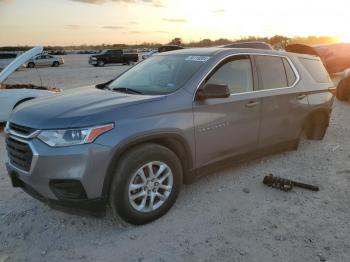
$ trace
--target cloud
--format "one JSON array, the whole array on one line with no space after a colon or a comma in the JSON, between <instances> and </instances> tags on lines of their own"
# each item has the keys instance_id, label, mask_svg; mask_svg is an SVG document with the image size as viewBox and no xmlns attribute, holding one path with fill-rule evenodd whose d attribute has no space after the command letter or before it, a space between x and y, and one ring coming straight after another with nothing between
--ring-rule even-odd
<instances>
[{"instance_id":1,"label":"cloud","mask_svg":"<svg viewBox=\"0 0 350 262\"><path fill-rule=\"evenodd\" d=\"M68 24L70 25L65 25L64 28L67 29L71 29L74 30L79 29L82 27L80 25L72 24Z\"/></svg>"},{"instance_id":2,"label":"cloud","mask_svg":"<svg viewBox=\"0 0 350 262\"><path fill-rule=\"evenodd\" d=\"M125 29L127 27L123 26L104 26L101 28L106 29L117 30L121 29Z\"/></svg>"},{"instance_id":3,"label":"cloud","mask_svg":"<svg viewBox=\"0 0 350 262\"><path fill-rule=\"evenodd\" d=\"M153 6L158 7L165 7L165 4L162 2L157 0L153 0L153 2L152 0Z\"/></svg>"},{"instance_id":4,"label":"cloud","mask_svg":"<svg viewBox=\"0 0 350 262\"><path fill-rule=\"evenodd\" d=\"M145 33L140 31L130 30L132 31L128 31L128 33L133 34L138 34Z\"/></svg>"},{"instance_id":5,"label":"cloud","mask_svg":"<svg viewBox=\"0 0 350 262\"><path fill-rule=\"evenodd\" d=\"M170 33L168 31L160 30L157 30L152 32L156 33Z\"/></svg>"},{"instance_id":6,"label":"cloud","mask_svg":"<svg viewBox=\"0 0 350 262\"><path fill-rule=\"evenodd\" d=\"M187 20L182 18L163 18L163 20L169 22L182 23L187 22Z\"/></svg>"},{"instance_id":7,"label":"cloud","mask_svg":"<svg viewBox=\"0 0 350 262\"><path fill-rule=\"evenodd\" d=\"M161 1L163 0L71 0L69 1L79 2L83 3L100 5L103 4L110 2L121 3L149 3L156 7L163 7L164 5L165 4ZM1 1L3 1L4 0L0 0Z\"/></svg>"},{"instance_id":8,"label":"cloud","mask_svg":"<svg viewBox=\"0 0 350 262\"><path fill-rule=\"evenodd\" d=\"M224 9L215 9L217 10L213 10L212 13L217 13L217 14L221 13L225 13L227 11Z\"/></svg>"},{"instance_id":9,"label":"cloud","mask_svg":"<svg viewBox=\"0 0 350 262\"><path fill-rule=\"evenodd\" d=\"M8 4L14 2L14 0L0 0L0 3L3 3Z\"/></svg>"}]
</instances>

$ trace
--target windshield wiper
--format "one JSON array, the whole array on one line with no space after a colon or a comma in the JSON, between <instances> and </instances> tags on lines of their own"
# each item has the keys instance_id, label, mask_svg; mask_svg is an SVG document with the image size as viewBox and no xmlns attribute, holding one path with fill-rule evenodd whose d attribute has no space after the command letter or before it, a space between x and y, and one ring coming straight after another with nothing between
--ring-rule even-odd
<instances>
[{"instance_id":1,"label":"windshield wiper","mask_svg":"<svg viewBox=\"0 0 350 262\"><path fill-rule=\"evenodd\" d=\"M119 88L115 88L111 89L114 91L130 94L143 94L142 92L131 88L121 87L117 87Z\"/></svg>"}]
</instances>

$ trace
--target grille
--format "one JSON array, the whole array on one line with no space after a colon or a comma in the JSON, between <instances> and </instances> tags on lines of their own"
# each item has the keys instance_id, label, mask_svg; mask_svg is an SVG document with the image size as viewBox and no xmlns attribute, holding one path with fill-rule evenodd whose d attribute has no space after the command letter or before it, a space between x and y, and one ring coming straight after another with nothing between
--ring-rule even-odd
<instances>
[{"instance_id":1,"label":"grille","mask_svg":"<svg viewBox=\"0 0 350 262\"><path fill-rule=\"evenodd\" d=\"M36 131L35 129L19 125L12 123L10 123L9 126L9 128L19 134L24 135L29 135Z\"/></svg>"},{"instance_id":2,"label":"grille","mask_svg":"<svg viewBox=\"0 0 350 262\"><path fill-rule=\"evenodd\" d=\"M10 137L6 138L6 146L10 163L16 167L29 173L31 165L33 156L33 155L32 151L29 145L25 143L21 142Z\"/></svg>"}]
</instances>

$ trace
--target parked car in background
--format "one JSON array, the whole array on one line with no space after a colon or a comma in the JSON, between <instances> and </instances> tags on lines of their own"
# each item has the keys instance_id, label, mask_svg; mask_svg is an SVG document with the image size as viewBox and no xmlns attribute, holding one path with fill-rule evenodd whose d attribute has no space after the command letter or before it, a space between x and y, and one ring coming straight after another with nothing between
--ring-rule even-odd
<instances>
[{"instance_id":1,"label":"parked car in background","mask_svg":"<svg viewBox=\"0 0 350 262\"><path fill-rule=\"evenodd\" d=\"M233 43L222 46L220 47L229 48L249 48L258 49L269 50L273 50L273 47L269 44L265 42L237 42Z\"/></svg>"},{"instance_id":2,"label":"parked car in background","mask_svg":"<svg viewBox=\"0 0 350 262\"><path fill-rule=\"evenodd\" d=\"M108 203L114 214L133 224L143 224L154 220L165 214L175 202L183 182L188 183L227 161L234 163L283 150L296 149L303 133L309 139L318 140L323 138L328 127L334 96L333 84L320 59L312 56L257 49L198 48L167 52L151 57L128 70L112 81L92 87L73 89L49 99L42 99L24 104L14 110L5 129L9 159L7 169L15 187L19 187L38 199L57 207L64 206L77 211L82 209L100 213L104 213Z\"/></svg>"},{"instance_id":3,"label":"parked car in background","mask_svg":"<svg viewBox=\"0 0 350 262\"><path fill-rule=\"evenodd\" d=\"M184 47L176 45L165 45L160 47L159 46L158 51L159 53L171 51L177 50L184 49Z\"/></svg>"},{"instance_id":4,"label":"parked car in background","mask_svg":"<svg viewBox=\"0 0 350 262\"><path fill-rule=\"evenodd\" d=\"M25 102L39 97L46 97L51 96L61 91L60 89L32 85L14 84L4 84L5 80L19 67L23 64L29 59L34 56L41 53L43 49L42 47L36 47L19 56L8 65L0 74L0 123L3 123L7 121L13 109Z\"/></svg>"},{"instance_id":5,"label":"parked car in background","mask_svg":"<svg viewBox=\"0 0 350 262\"><path fill-rule=\"evenodd\" d=\"M64 50L51 50L53 51L49 51L48 54L51 55L65 55L68 53Z\"/></svg>"},{"instance_id":6,"label":"parked car in background","mask_svg":"<svg viewBox=\"0 0 350 262\"><path fill-rule=\"evenodd\" d=\"M26 67L30 68L48 66L57 67L64 64L64 60L62 57L46 54L40 54L32 58L26 63Z\"/></svg>"},{"instance_id":7,"label":"parked car in background","mask_svg":"<svg viewBox=\"0 0 350 262\"><path fill-rule=\"evenodd\" d=\"M120 50L106 50L101 53L94 55L90 56L89 60L89 64L93 65L94 66L103 66L107 64L115 64L119 63L129 65L138 62L138 54L136 53L131 53L123 52L125 51L118 49Z\"/></svg>"},{"instance_id":8,"label":"parked car in background","mask_svg":"<svg viewBox=\"0 0 350 262\"><path fill-rule=\"evenodd\" d=\"M17 57L17 53L1 52L0 55L0 69L2 69L6 67L8 65Z\"/></svg>"},{"instance_id":9,"label":"parked car in background","mask_svg":"<svg viewBox=\"0 0 350 262\"><path fill-rule=\"evenodd\" d=\"M148 52L147 53L142 55L142 59L144 60L152 56L157 53L159 52L157 50L153 50Z\"/></svg>"}]
</instances>

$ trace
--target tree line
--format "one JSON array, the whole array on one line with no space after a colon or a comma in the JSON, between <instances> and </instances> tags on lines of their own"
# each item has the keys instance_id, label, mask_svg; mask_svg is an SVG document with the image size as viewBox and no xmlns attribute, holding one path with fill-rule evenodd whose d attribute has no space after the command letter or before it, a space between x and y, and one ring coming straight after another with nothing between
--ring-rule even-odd
<instances>
[{"instance_id":1,"label":"tree line","mask_svg":"<svg viewBox=\"0 0 350 262\"><path fill-rule=\"evenodd\" d=\"M336 37L328 36L308 36L304 37L298 36L292 37L288 37L280 35L276 35L271 37L250 36L242 37L238 39L230 39L222 38L214 40L208 39L203 39L199 41L185 42L179 37L174 38L167 44L171 44L180 45L186 47L207 47L218 46L227 44L235 42L258 41L262 41L270 44L278 49L283 48L287 45L292 43L307 44L311 45L318 44L330 44L340 42ZM49 51L56 50L93 50L116 49L135 49L142 48L153 49L157 48L163 44L157 43L150 43L144 42L144 43L132 45L124 44L112 44L90 45L55 46L44 46L45 50ZM0 51L24 51L29 49L33 46L4 46L0 47Z\"/></svg>"}]
</instances>

